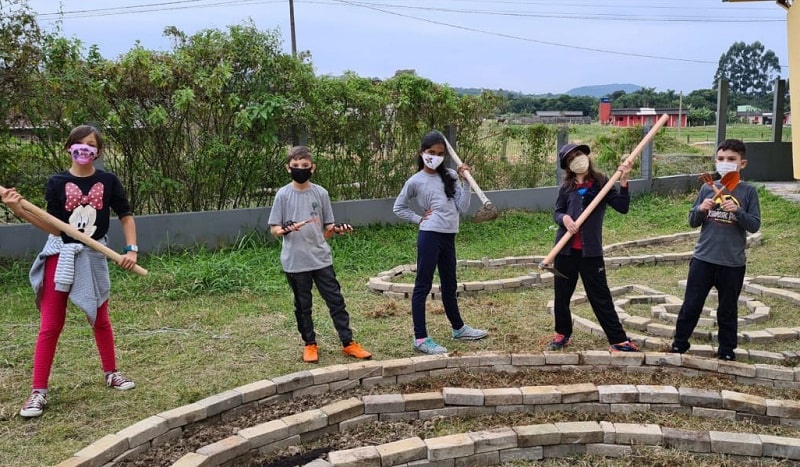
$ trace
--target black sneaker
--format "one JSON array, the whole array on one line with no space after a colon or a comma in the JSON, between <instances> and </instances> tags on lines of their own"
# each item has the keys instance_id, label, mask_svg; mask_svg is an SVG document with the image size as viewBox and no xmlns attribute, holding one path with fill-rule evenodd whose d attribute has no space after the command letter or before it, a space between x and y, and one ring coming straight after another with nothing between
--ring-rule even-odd
<instances>
[{"instance_id":1,"label":"black sneaker","mask_svg":"<svg viewBox=\"0 0 800 467\"><path fill-rule=\"evenodd\" d=\"M718 355L718 359L720 360L727 361L735 361L736 359L735 355L733 354L729 354L725 353L727 354L722 354Z\"/></svg>"}]
</instances>

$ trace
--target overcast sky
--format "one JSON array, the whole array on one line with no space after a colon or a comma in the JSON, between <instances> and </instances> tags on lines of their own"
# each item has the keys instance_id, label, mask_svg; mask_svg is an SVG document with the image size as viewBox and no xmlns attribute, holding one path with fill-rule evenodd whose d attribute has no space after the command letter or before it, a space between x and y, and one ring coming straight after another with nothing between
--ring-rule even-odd
<instances>
[{"instance_id":1,"label":"overcast sky","mask_svg":"<svg viewBox=\"0 0 800 467\"><path fill-rule=\"evenodd\" d=\"M382 0L294 0L297 49L310 52L316 73L338 75L348 70L365 77L389 78L399 69L415 69L418 75L453 86L511 90L534 94L564 92L579 86L615 83L627 83L686 92L710 87L720 57L735 41L760 42L776 53L784 67L781 77L788 78L786 12L772 1L744 3L724 3L720 0ZM289 0L28 0L43 27L51 28L61 7L63 34L78 38L87 45L97 44L103 56L112 59L130 50L138 39L146 49L169 50L172 44L161 33L169 25L191 34L204 29L223 29L250 19L262 30L280 30L286 53L291 53Z\"/></svg>"}]
</instances>

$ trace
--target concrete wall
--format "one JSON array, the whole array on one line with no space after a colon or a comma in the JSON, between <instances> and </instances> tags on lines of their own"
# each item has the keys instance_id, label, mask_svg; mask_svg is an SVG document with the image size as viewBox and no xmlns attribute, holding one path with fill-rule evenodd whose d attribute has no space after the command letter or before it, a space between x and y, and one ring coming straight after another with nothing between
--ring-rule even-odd
<instances>
[{"instance_id":1,"label":"concrete wall","mask_svg":"<svg viewBox=\"0 0 800 467\"><path fill-rule=\"evenodd\" d=\"M767 142L746 142L748 166L742 171L742 178L746 180L773 181L794 181L793 171L792 150L792 142L771 143Z\"/></svg>"}]
</instances>

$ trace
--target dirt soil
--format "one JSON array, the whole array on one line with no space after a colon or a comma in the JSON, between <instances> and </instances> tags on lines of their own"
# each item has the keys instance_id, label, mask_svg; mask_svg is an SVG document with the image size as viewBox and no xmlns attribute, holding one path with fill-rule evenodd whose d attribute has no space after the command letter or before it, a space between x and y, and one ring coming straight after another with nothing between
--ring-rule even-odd
<instances>
[{"instance_id":1,"label":"dirt soil","mask_svg":"<svg viewBox=\"0 0 800 467\"><path fill-rule=\"evenodd\" d=\"M706 375L692 378L661 370L651 374L626 374L617 369L607 368L600 371L588 371L573 369L549 371L533 370L510 373L489 373L465 371L442 378L431 378L400 386L360 387L350 390L300 398L246 412L232 420L213 423L198 423L186 429L182 438L171 441L148 451L136 458L119 464L126 467L169 466L186 454L206 445L236 434L239 430L289 415L321 407L336 401L369 394L406 393L437 391L444 387L489 388L571 384L589 381L597 385L620 384L647 384L691 387L720 390L724 389L778 399L798 399L800 391L783 390L754 386L743 386L722 375ZM661 418L644 420L642 414L596 414L562 413L558 414L518 413L461 419L455 418L393 422L365 423L348 432L327 435L323 438L269 453L240 460L237 465L256 467L286 467L305 464L319 458L326 458L327 452L371 445L377 445L414 436L429 438L460 432L559 421L598 420L602 418L613 422L640 423L656 423L688 429L707 430L736 431L736 425L721 426L719 420L706 420L672 414L663 414ZM798 429L750 424L743 430L749 432L759 431L786 436L799 436ZM729 464L717 458L704 465L776 465L772 460L738 459ZM669 454L663 464L687 461L697 465L697 459L689 460L685 454ZM574 460L561 459L544 465L577 465ZM643 453L643 460L655 461L651 454ZM620 459L610 460L613 465L620 465ZM599 465L596 459L585 465Z\"/></svg>"}]
</instances>

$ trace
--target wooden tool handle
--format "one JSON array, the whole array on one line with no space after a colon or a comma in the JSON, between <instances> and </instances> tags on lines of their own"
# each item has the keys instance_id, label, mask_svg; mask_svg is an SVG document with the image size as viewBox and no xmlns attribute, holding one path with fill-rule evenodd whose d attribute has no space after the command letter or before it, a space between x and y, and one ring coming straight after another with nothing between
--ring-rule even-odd
<instances>
[{"instance_id":1,"label":"wooden tool handle","mask_svg":"<svg viewBox=\"0 0 800 467\"><path fill-rule=\"evenodd\" d=\"M31 203L23 198L20 203L21 207L28 213L41 221L79 241L96 251L101 253L119 265L122 260L122 255L77 229L73 226L60 220L46 211ZM131 271L143 276L147 274L147 270L137 264ZM0 185L0 193L4 193L7 189Z\"/></svg>"},{"instance_id":2,"label":"wooden tool handle","mask_svg":"<svg viewBox=\"0 0 800 467\"><path fill-rule=\"evenodd\" d=\"M462 175L468 182L483 204L484 205L491 205L491 202L478 185L472 176L469 170L462 171ZM463 163L458 156L455 150L449 142L447 138L442 133L442 136L445 142L448 152L451 156L458 167L464 164Z\"/></svg>"}]
</instances>

